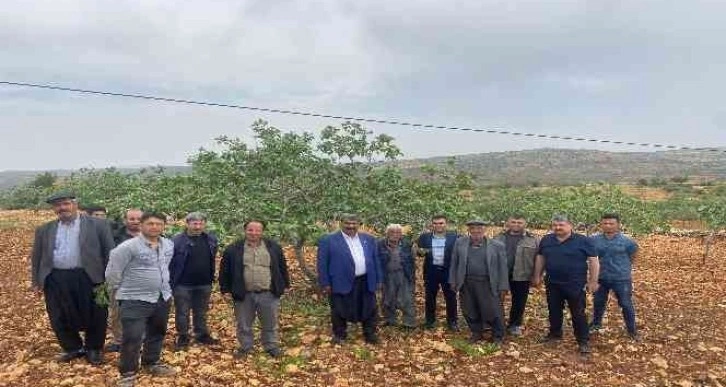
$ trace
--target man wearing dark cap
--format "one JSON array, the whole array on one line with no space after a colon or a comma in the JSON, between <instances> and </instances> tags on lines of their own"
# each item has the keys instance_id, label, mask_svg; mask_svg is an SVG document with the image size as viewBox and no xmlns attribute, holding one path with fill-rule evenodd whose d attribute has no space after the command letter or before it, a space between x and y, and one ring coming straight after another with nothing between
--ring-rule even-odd
<instances>
[{"instance_id":1,"label":"man wearing dark cap","mask_svg":"<svg viewBox=\"0 0 726 387\"><path fill-rule=\"evenodd\" d=\"M359 232L360 220L356 215L349 214L342 216L342 230L326 235L318 242L317 265L320 285L324 293L330 296L333 343L340 344L347 338L347 322L358 322L362 324L365 341L370 344L377 344L379 340L376 333L377 314L376 299L376 290L383 285L383 276L375 238L368 234Z\"/></svg>"},{"instance_id":2,"label":"man wearing dark cap","mask_svg":"<svg viewBox=\"0 0 726 387\"><path fill-rule=\"evenodd\" d=\"M585 314L586 298L585 287L590 293L598 290L599 263L596 249L591 240L586 236L573 232L572 224L566 216L556 215L552 220L552 233L543 237L538 250L532 282L533 286L538 286L542 281L542 272L546 272L545 282L550 325L549 333L541 340L545 343L552 343L562 339L563 311L566 301L571 315L573 329L581 355L588 355L591 351L589 347L589 335L587 319Z\"/></svg>"},{"instance_id":3,"label":"man wearing dark cap","mask_svg":"<svg viewBox=\"0 0 726 387\"><path fill-rule=\"evenodd\" d=\"M486 238L484 230L486 222L477 219L467 222L469 236L461 236L455 243L451 260L449 283L455 291L459 292L462 311L471 330L470 342L475 343L483 339L484 324L492 326L493 342L501 346L504 335L504 325L501 306L501 300L509 289L508 270L505 245L498 240Z\"/></svg>"},{"instance_id":4,"label":"man wearing dark cap","mask_svg":"<svg viewBox=\"0 0 726 387\"><path fill-rule=\"evenodd\" d=\"M100 302L96 302L94 290L105 281L104 271L108 262L110 252L114 244L110 229L103 220L87 216L79 216L78 206L75 195L68 192L59 192L48 198L47 203L51 204L58 218L37 228L31 255L31 281L35 291L44 293L47 311L51 326L55 333L63 352L56 360L66 362L85 355L90 364L98 365L102 363L102 352L107 324L107 306ZM81 331L85 332L85 344L80 335Z\"/></svg>"},{"instance_id":5,"label":"man wearing dark cap","mask_svg":"<svg viewBox=\"0 0 726 387\"><path fill-rule=\"evenodd\" d=\"M173 293L175 309L175 326L177 331L176 350L182 350L188 347L190 343L189 329L190 311L193 318L194 339L200 344L209 345L218 344L218 340L210 335L206 320L215 272L215 259L218 248L218 241L215 235L206 231L206 216L199 212L191 212L186 217L186 227L184 232L178 234L172 238L174 245L174 254L169 267L170 271L170 283Z\"/></svg>"}]
</instances>

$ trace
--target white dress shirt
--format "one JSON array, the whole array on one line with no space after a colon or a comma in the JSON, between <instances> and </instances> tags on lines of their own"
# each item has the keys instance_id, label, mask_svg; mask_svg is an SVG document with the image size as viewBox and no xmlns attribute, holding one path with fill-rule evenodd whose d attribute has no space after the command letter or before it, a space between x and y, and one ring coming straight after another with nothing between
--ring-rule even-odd
<instances>
[{"instance_id":1,"label":"white dress shirt","mask_svg":"<svg viewBox=\"0 0 726 387\"><path fill-rule=\"evenodd\" d=\"M366 274L366 268L364 250L359 236L357 232L353 237L348 236L346 233L342 233L345 240L352 255L355 267L355 276L360 276Z\"/></svg>"}]
</instances>

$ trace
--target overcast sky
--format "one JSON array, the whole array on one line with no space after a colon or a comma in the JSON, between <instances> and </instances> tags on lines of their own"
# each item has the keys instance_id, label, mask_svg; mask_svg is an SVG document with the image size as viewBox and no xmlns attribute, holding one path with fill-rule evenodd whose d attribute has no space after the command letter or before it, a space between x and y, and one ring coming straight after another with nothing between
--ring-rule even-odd
<instances>
[{"instance_id":1,"label":"overcast sky","mask_svg":"<svg viewBox=\"0 0 726 387\"><path fill-rule=\"evenodd\" d=\"M726 22L726 1L581 0L561 1L530 0L412 1L376 0L354 1L156 1L4 0L0 12L0 79L208 101L481 128L498 128L537 133L692 146L726 146ZM0 170L94 167L185 163L187 157L223 134L250 139L249 125L258 117L284 130L318 130L337 121L28 89L0 85ZM367 125L372 131L394 135L406 158L547 147L594 148L592 144L487 134L426 131L387 125ZM597 149L641 151L648 148L601 146Z\"/></svg>"}]
</instances>

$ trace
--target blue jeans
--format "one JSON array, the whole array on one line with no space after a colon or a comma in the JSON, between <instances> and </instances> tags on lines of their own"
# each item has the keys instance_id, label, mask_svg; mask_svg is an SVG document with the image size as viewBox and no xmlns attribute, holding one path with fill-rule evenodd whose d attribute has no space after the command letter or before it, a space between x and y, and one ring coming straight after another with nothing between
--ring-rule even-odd
<instances>
[{"instance_id":1,"label":"blue jeans","mask_svg":"<svg viewBox=\"0 0 726 387\"><path fill-rule=\"evenodd\" d=\"M633 289L631 280L599 280L600 288L594 293L594 306L593 325L601 326L607 304L610 291L612 290L615 294L619 305L622 310L623 319L625 323L628 333L632 334L636 334L635 311L632 299L632 295Z\"/></svg>"}]
</instances>

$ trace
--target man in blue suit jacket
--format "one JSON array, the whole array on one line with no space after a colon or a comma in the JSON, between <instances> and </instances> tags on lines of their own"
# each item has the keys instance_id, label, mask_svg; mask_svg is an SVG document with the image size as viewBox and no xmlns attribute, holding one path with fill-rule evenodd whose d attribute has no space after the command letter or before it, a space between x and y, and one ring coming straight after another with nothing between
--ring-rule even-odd
<instances>
[{"instance_id":1,"label":"man in blue suit jacket","mask_svg":"<svg viewBox=\"0 0 726 387\"><path fill-rule=\"evenodd\" d=\"M332 330L334 344L340 344L347 338L347 322L361 322L366 343L374 344L378 343L376 332L377 312L375 291L382 285L383 280L380 261L378 256L376 239L367 233L359 233L360 219L355 215L343 215L342 220L342 230L327 235L320 240L318 245L317 262L320 285L324 293L330 296Z\"/></svg>"}]
</instances>

